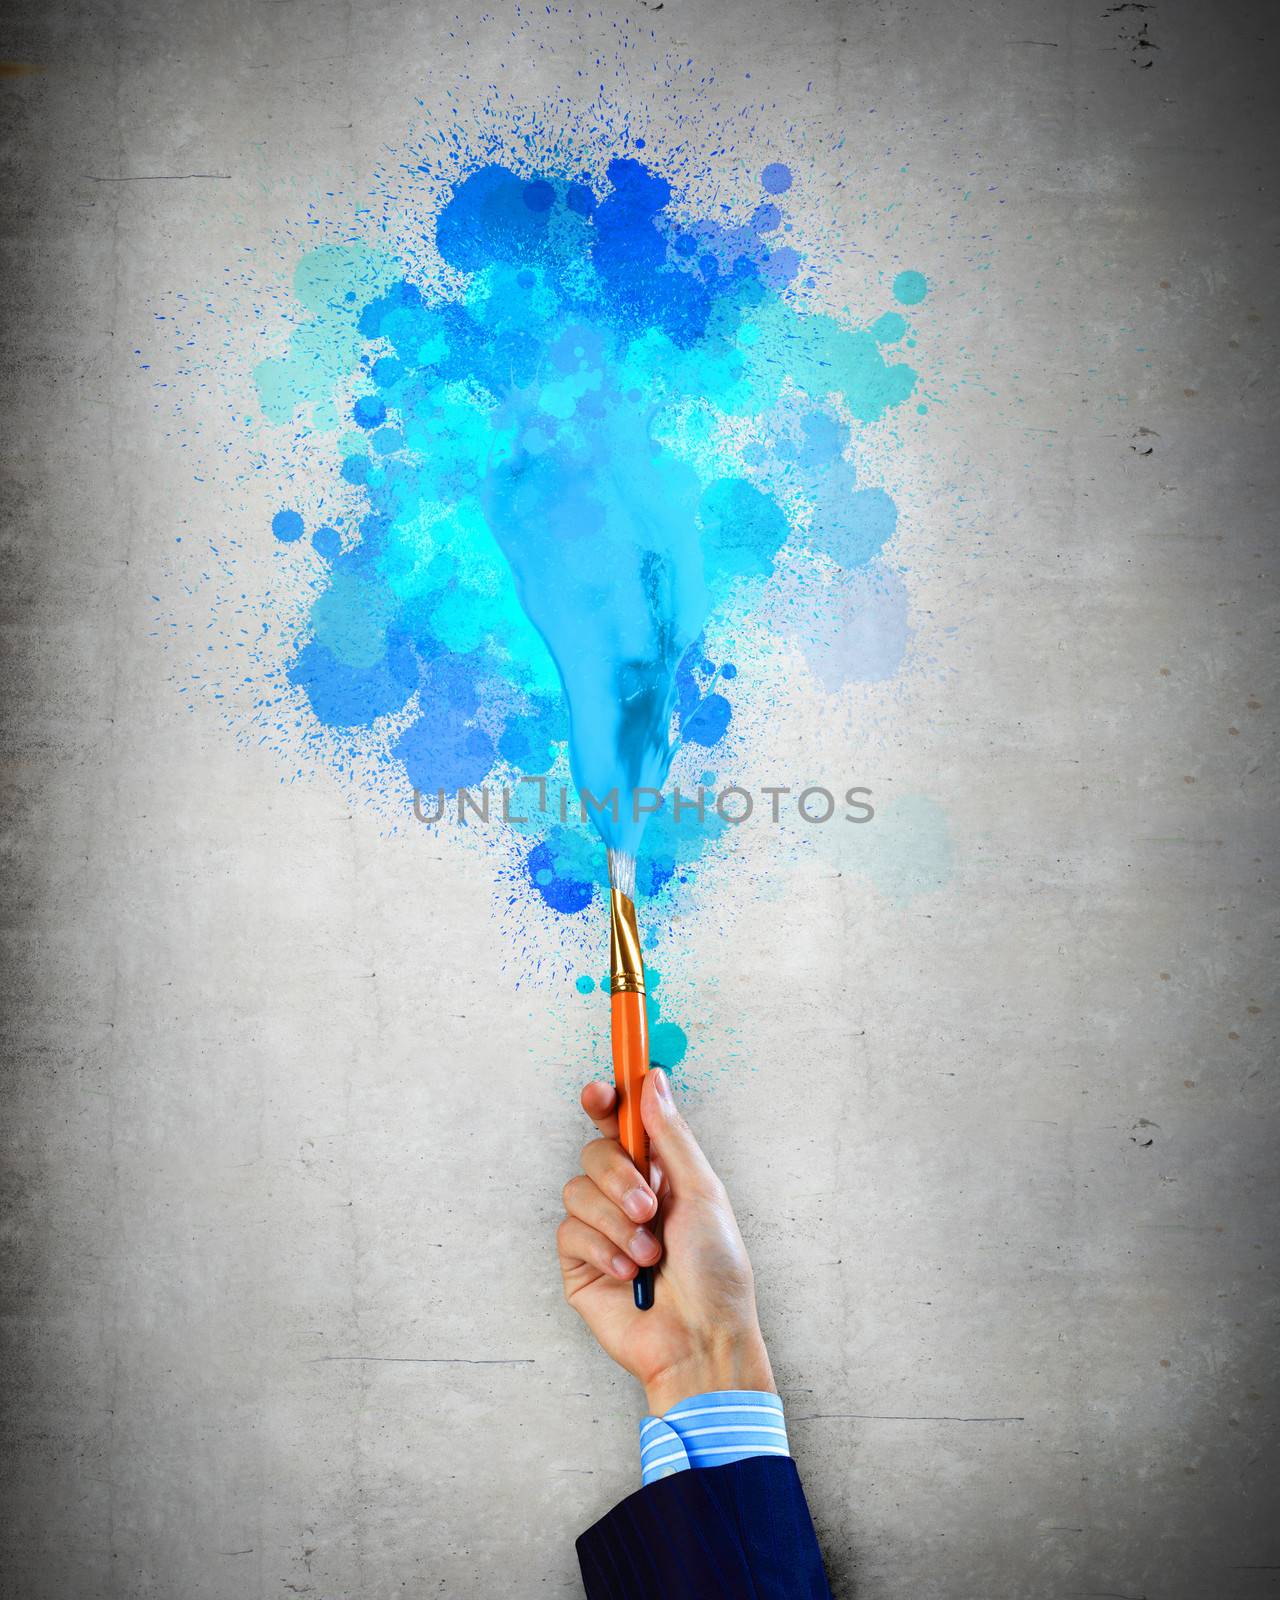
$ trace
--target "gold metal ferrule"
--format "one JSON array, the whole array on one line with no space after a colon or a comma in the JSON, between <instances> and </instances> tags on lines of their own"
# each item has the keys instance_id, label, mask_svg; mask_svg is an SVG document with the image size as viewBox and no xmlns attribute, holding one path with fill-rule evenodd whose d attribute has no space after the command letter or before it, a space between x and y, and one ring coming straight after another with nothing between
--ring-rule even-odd
<instances>
[{"instance_id":1,"label":"gold metal ferrule","mask_svg":"<svg viewBox=\"0 0 1280 1600\"><path fill-rule=\"evenodd\" d=\"M614 888L611 892L610 948L611 993L633 992L645 994L645 978L634 901Z\"/></svg>"}]
</instances>

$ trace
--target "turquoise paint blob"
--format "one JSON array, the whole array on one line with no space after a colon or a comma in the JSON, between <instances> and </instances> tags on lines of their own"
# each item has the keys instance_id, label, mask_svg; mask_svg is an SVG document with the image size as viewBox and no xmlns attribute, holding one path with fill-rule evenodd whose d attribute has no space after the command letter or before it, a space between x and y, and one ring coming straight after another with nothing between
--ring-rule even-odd
<instances>
[{"instance_id":1,"label":"turquoise paint blob","mask_svg":"<svg viewBox=\"0 0 1280 1600\"><path fill-rule=\"evenodd\" d=\"M656 995L662 981L662 974L657 968L651 967L647 970L646 1017L649 1033L650 1064L670 1070L683 1062L688 1050L688 1037L684 1030L671 1020L662 1018L661 999Z\"/></svg>"},{"instance_id":2,"label":"turquoise paint blob","mask_svg":"<svg viewBox=\"0 0 1280 1600\"><path fill-rule=\"evenodd\" d=\"M814 845L843 872L863 874L895 907L904 907L921 896L943 889L951 880L955 871L950 821L947 812L935 801L923 795L908 794L899 796L879 806L873 824L812 829Z\"/></svg>"},{"instance_id":3,"label":"turquoise paint blob","mask_svg":"<svg viewBox=\"0 0 1280 1600\"><path fill-rule=\"evenodd\" d=\"M596 989L596 984L594 979L588 975L581 975L576 979L575 986L578 993L582 995L587 995L593 993Z\"/></svg>"},{"instance_id":4,"label":"turquoise paint blob","mask_svg":"<svg viewBox=\"0 0 1280 1600\"><path fill-rule=\"evenodd\" d=\"M507 157L458 171L445 186L435 217L435 246L445 274L359 245L312 250L298 263L294 291L304 312L284 350L255 369L265 418L330 435L344 530L317 529L320 585L287 676L340 756L344 738L425 795L552 769L566 751L576 786L607 805L592 820L607 844L639 856L641 894L686 881L725 828L710 807L704 824L636 814L664 784L677 749L715 750L732 731L738 666L707 661L704 638L753 616L787 549L809 549L846 574L865 568L893 534L896 512L884 491L857 482L849 453L857 425L878 420L913 394L915 371L883 354L893 312L868 329L807 307L795 290L802 259L781 233L791 170L772 163L737 219L727 206L691 208L677 197L656 156L615 155L601 166L565 148L531 173L518 139ZM523 872L528 888L561 915L583 913L607 886L603 851L590 826L535 813L525 827ZM276 538L301 539L301 514L277 512Z\"/></svg>"},{"instance_id":5,"label":"turquoise paint blob","mask_svg":"<svg viewBox=\"0 0 1280 1600\"><path fill-rule=\"evenodd\" d=\"M870 330L877 343L884 345L897 343L904 338L907 330L907 323L899 312L887 312L877 319L872 325ZM900 292L897 297L902 300ZM903 303L918 303L912 301Z\"/></svg>"},{"instance_id":6,"label":"turquoise paint blob","mask_svg":"<svg viewBox=\"0 0 1280 1600\"><path fill-rule=\"evenodd\" d=\"M659 1021L651 1027L649 1036L651 1064L668 1070L677 1066L684 1060L688 1050L688 1037L684 1030L671 1021Z\"/></svg>"},{"instance_id":7,"label":"turquoise paint blob","mask_svg":"<svg viewBox=\"0 0 1280 1600\"><path fill-rule=\"evenodd\" d=\"M909 306L919 304L926 296L928 285L925 276L918 271L908 270L900 273L895 277L893 284L893 294L900 304Z\"/></svg>"}]
</instances>

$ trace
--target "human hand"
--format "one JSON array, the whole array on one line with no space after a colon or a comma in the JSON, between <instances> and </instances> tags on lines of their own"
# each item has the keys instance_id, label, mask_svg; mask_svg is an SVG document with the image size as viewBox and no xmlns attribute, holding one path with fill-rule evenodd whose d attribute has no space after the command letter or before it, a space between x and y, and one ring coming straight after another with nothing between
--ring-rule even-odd
<instances>
[{"instance_id":1,"label":"human hand","mask_svg":"<svg viewBox=\"0 0 1280 1600\"><path fill-rule=\"evenodd\" d=\"M566 1213L556 1235L565 1298L582 1317L605 1351L643 1384L650 1412L660 1414L690 1395L724 1389L776 1390L758 1323L751 1266L729 1199L675 1103L665 1072L655 1067L645 1077L640 1109L651 1144L651 1182L646 1182L619 1143L616 1090L602 1082L588 1084L580 1101L600 1133L582 1152L583 1171L566 1184L563 1195ZM632 1283L638 1267L656 1265L655 1304L643 1313L634 1307Z\"/></svg>"}]
</instances>

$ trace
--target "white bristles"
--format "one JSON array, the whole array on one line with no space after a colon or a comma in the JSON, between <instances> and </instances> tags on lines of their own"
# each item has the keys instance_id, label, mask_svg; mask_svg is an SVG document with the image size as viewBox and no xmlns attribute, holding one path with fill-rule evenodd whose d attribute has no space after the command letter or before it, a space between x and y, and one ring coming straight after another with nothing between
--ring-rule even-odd
<instances>
[{"instance_id":1,"label":"white bristles","mask_svg":"<svg viewBox=\"0 0 1280 1600\"><path fill-rule=\"evenodd\" d=\"M630 899L634 901L636 866L635 857L609 847L608 854L608 862L611 886Z\"/></svg>"}]
</instances>

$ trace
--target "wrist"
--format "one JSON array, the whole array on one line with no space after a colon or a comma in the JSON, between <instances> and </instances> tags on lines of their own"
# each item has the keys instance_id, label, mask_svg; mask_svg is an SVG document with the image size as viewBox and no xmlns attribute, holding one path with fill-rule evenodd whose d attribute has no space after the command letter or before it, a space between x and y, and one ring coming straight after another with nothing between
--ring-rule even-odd
<instances>
[{"instance_id":1,"label":"wrist","mask_svg":"<svg viewBox=\"0 0 1280 1600\"><path fill-rule=\"evenodd\" d=\"M659 1417L681 1401L695 1395L730 1390L777 1392L763 1337L755 1330L750 1333L715 1339L672 1364L644 1382L648 1412Z\"/></svg>"}]
</instances>

